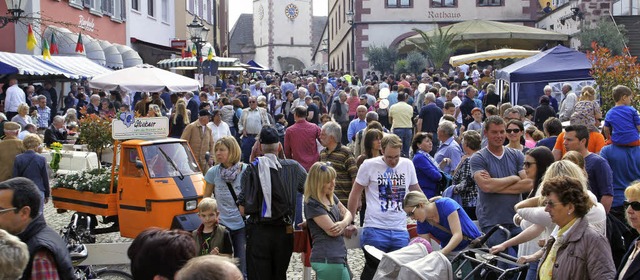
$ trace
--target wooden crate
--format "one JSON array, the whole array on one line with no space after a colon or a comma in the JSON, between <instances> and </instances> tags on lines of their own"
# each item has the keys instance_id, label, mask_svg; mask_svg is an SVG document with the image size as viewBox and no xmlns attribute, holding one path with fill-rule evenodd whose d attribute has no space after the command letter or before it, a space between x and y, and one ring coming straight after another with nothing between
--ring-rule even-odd
<instances>
[{"instance_id":1,"label":"wooden crate","mask_svg":"<svg viewBox=\"0 0 640 280\"><path fill-rule=\"evenodd\" d=\"M117 194L99 194L87 191L83 192L75 190L62 188L55 188L51 190L52 200L55 208L69 210L101 216L113 216L117 215Z\"/></svg>"}]
</instances>

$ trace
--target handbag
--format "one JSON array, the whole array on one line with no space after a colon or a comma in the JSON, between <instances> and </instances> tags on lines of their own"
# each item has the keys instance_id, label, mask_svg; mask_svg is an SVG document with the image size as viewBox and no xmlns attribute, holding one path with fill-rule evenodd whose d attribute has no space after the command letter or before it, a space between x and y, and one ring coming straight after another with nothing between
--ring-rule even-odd
<instances>
[{"instance_id":1,"label":"handbag","mask_svg":"<svg viewBox=\"0 0 640 280\"><path fill-rule=\"evenodd\" d=\"M447 188L451 186L453 180L451 175L442 171L438 168L438 172L439 171L441 175L441 179L438 181L436 185L438 194L442 194Z\"/></svg>"}]
</instances>

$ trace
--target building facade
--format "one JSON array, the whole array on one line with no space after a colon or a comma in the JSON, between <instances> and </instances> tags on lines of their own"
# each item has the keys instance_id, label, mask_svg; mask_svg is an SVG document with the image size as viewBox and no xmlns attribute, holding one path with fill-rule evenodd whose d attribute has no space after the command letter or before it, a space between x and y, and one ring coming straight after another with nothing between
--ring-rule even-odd
<instances>
[{"instance_id":1,"label":"building facade","mask_svg":"<svg viewBox=\"0 0 640 280\"><path fill-rule=\"evenodd\" d=\"M180 52L171 47L171 41L175 36L175 16L174 12L175 0L129 0L130 5L127 8L127 41L135 50L139 52L145 63L153 65L158 61L162 59L171 57L172 54Z\"/></svg>"},{"instance_id":2,"label":"building facade","mask_svg":"<svg viewBox=\"0 0 640 280\"><path fill-rule=\"evenodd\" d=\"M202 20L202 24L210 30L207 38L207 42L214 47L216 56L220 56L224 54L228 48L228 7L229 0L175 0L175 39L182 40L190 40L190 36L187 25L191 23L195 17Z\"/></svg>"},{"instance_id":3,"label":"building facade","mask_svg":"<svg viewBox=\"0 0 640 280\"><path fill-rule=\"evenodd\" d=\"M0 30L0 34L3 39L0 43L0 51L28 54L35 54L40 55L42 51L41 44L44 38L50 40L51 33L55 33L60 50L60 54L77 55L73 50L69 53L67 46L75 48L79 32L86 38L85 45L92 49L95 40L98 47L100 42L122 45L126 45L126 15L123 8L126 3L122 0L74 0L62 1L40 0L38 1L28 1L24 11L26 15L40 15L30 19L21 19L19 24L9 24ZM26 26L27 22L31 24L38 43L33 50L27 50L26 45L27 30ZM6 3L2 2L0 9L6 11Z\"/></svg>"},{"instance_id":4,"label":"building facade","mask_svg":"<svg viewBox=\"0 0 640 280\"><path fill-rule=\"evenodd\" d=\"M368 48L372 46L380 47L384 46L395 47L406 38L418 34L411 29L417 28L425 32L443 26L474 19L481 19L533 26L542 8L537 0L430 0L426 1L408 0L360 1L356 0L329 0L329 13L327 33L328 41L329 69L340 70L362 74L369 70L369 66L365 53Z\"/></svg>"}]
</instances>

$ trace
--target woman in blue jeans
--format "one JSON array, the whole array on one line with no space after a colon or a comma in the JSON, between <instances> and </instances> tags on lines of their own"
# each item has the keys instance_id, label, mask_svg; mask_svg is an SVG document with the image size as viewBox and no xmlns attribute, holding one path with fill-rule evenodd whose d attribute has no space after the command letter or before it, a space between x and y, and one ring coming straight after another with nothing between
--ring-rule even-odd
<instances>
[{"instance_id":1,"label":"woman in blue jeans","mask_svg":"<svg viewBox=\"0 0 640 280\"><path fill-rule=\"evenodd\" d=\"M336 172L328 163L317 162L310 169L305 183L304 202L304 209L307 225L311 234L313 244L310 259L312 267L316 272L317 280L346 280L351 279L347 263L347 251L342 235L352 218L351 214L334 193Z\"/></svg>"},{"instance_id":2,"label":"woman in blue jeans","mask_svg":"<svg viewBox=\"0 0 640 280\"><path fill-rule=\"evenodd\" d=\"M230 232L234 251L234 257L239 259L239 267L246 279L246 253L245 249L246 241L245 225L244 218L241 214L236 203L237 197L241 190L241 175L248 165L240 161L241 150L237 142L233 136L226 136L217 140L214 146L216 165L209 169L205 176L206 185L204 193L204 197L215 197L218 203L219 217L220 224L224 225Z\"/></svg>"}]
</instances>

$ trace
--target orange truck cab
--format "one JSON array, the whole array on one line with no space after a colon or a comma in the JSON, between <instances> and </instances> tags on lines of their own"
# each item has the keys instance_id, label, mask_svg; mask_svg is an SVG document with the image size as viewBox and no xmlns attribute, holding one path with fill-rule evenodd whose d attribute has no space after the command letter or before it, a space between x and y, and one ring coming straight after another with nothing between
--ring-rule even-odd
<instances>
[{"instance_id":1,"label":"orange truck cab","mask_svg":"<svg viewBox=\"0 0 640 280\"><path fill-rule=\"evenodd\" d=\"M177 228L188 230L192 230L198 227L200 223L197 213L197 205L204 192L205 181L188 144L185 140L167 138L160 140L128 140L120 144L120 165L116 192L117 197L118 219L121 235L125 237L134 237L148 227Z\"/></svg>"}]
</instances>

